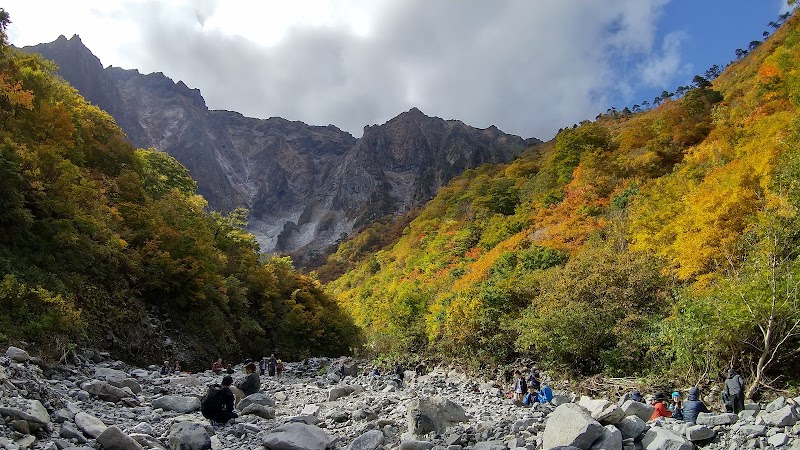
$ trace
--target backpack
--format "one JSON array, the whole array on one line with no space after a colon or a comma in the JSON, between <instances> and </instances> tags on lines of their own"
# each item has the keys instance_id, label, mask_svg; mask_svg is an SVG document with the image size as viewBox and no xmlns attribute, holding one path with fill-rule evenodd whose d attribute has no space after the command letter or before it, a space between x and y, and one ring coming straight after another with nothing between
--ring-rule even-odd
<instances>
[{"instance_id":1,"label":"backpack","mask_svg":"<svg viewBox=\"0 0 800 450\"><path fill-rule=\"evenodd\" d=\"M205 416L221 411L223 408L225 397L224 389L220 384L209 386L207 393L201 401L201 413Z\"/></svg>"}]
</instances>

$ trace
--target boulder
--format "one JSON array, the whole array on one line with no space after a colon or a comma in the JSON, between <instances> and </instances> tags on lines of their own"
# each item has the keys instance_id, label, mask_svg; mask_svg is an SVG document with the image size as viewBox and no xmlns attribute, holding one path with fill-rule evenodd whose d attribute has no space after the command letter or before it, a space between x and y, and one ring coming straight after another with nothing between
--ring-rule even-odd
<instances>
[{"instance_id":1,"label":"boulder","mask_svg":"<svg viewBox=\"0 0 800 450\"><path fill-rule=\"evenodd\" d=\"M653 413L655 407L643 403L632 400L626 400L621 407L626 417L631 416L636 416L640 418L645 422L649 420Z\"/></svg>"},{"instance_id":2,"label":"boulder","mask_svg":"<svg viewBox=\"0 0 800 450\"><path fill-rule=\"evenodd\" d=\"M355 359L347 357L343 357L336 360L332 362L328 369L328 375L334 374L340 377L343 372L345 376L357 376L359 372L358 362Z\"/></svg>"},{"instance_id":3,"label":"boulder","mask_svg":"<svg viewBox=\"0 0 800 450\"><path fill-rule=\"evenodd\" d=\"M685 431L685 435L687 439L694 442L706 440L715 437L716 433L714 430L702 425L692 425L687 427Z\"/></svg>"},{"instance_id":4,"label":"boulder","mask_svg":"<svg viewBox=\"0 0 800 450\"><path fill-rule=\"evenodd\" d=\"M785 407L788 403L786 397L778 397L767 405L765 408L765 412L770 413L777 411Z\"/></svg>"},{"instance_id":5,"label":"boulder","mask_svg":"<svg viewBox=\"0 0 800 450\"><path fill-rule=\"evenodd\" d=\"M169 431L168 440L169 446L171 450L211 450L211 439L205 427L198 423L185 421L173 424Z\"/></svg>"},{"instance_id":6,"label":"boulder","mask_svg":"<svg viewBox=\"0 0 800 450\"><path fill-rule=\"evenodd\" d=\"M261 417L265 419L275 419L275 408L255 403L252 403L243 409L241 412L242 415L255 415Z\"/></svg>"},{"instance_id":7,"label":"boulder","mask_svg":"<svg viewBox=\"0 0 800 450\"><path fill-rule=\"evenodd\" d=\"M6 351L5 356L10 359L14 361L19 363L26 362L31 358L28 352L20 348L13 346L9 346Z\"/></svg>"},{"instance_id":8,"label":"boulder","mask_svg":"<svg viewBox=\"0 0 800 450\"><path fill-rule=\"evenodd\" d=\"M60 437L67 439L72 439L76 440L80 444L86 443L87 441L83 434L72 422L66 422L62 424L59 434Z\"/></svg>"},{"instance_id":9,"label":"boulder","mask_svg":"<svg viewBox=\"0 0 800 450\"><path fill-rule=\"evenodd\" d=\"M309 405L305 405L300 415L305 416L312 416L316 417L318 414L320 410L320 406L315 404L307 404Z\"/></svg>"},{"instance_id":10,"label":"boulder","mask_svg":"<svg viewBox=\"0 0 800 450\"><path fill-rule=\"evenodd\" d=\"M682 436L670 430L660 427L653 427L648 430L641 442L644 450L693 450L694 446L691 442L687 440Z\"/></svg>"},{"instance_id":11,"label":"boulder","mask_svg":"<svg viewBox=\"0 0 800 450\"><path fill-rule=\"evenodd\" d=\"M506 445L503 441L496 440L492 441L484 441L478 442L473 446L473 450L506 450Z\"/></svg>"},{"instance_id":12,"label":"boulder","mask_svg":"<svg viewBox=\"0 0 800 450\"><path fill-rule=\"evenodd\" d=\"M348 448L348 450L375 450L384 443L384 436L382 431L378 430L370 430L354 439Z\"/></svg>"},{"instance_id":13,"label":"boulder","mask_svg":"<svg viewBox=\"0 0 800 450\"><path fill-rule=\"evenodd\" d=\"M115 369L102 367L95 368L95 378L107 381L111 384L118 387L122 387L121 383L129 376L123 371Z\"/></svg>"},{"instance_id":14,"label":"boulder","mask_svg":"<svg viewBox=\"0 0 800 450\"><path fill-rule=\"evenodd\" d=\"M737 433L746 437L750 438L762 436L765 436L767 430L765 426L761 425L743 425L738 428Z\"/></svg>"},{"instance_id":15,"label":"boulder","mask_svg":"<svg viewBox=\"0 0 800 450\"><path fill-rule=\"evenodd\" d=\"M425 441L411 440L402 440L397 450L429 450L433 447L433 443Z\"/></svg>"},{"instance_id":16,"label":"boulder","mask_svg":"<svg viewBox=\"0 0 800 450\"><path fill-rule=\"evenodd\" d=\"M587 396L582 396L578 403L581 406L585 408L589 411L593 418L602 424L616 424L626 416L624 411L614 403L604 399L593 399Z\"/></svg>"},{"instance_id":17,"label":"boulder","mask_svg":"<svg viewBox=\"0 0 800 450\"><path fill-rule=\"evenodd\" d=\"M274 450L325 450L334 440L329 434L317 426L294 422L291 422L278 427L270 431L262 436L262 443L267 449Z\"/></svg>"},{"instance_id":18,"label":"boulder","mask_svg":"<svg viewBox=\"0 0 800 450\"><path fill-rule=\"evenodd\" d=\"M12 406L0 406L0 415L14 419L22 420L26 421L30 429L34 431L39 429L51 422L49 414L40 401L36 400L24 400Z\"/></svg>"},{"instance_id":19,"label":"boulder","mask_svg":"<svg viewBox=\"0 0 800 450\"><path fill-rule=\"evenodd\" d=\"M558 406L548 417L543 437L543 446L545 450L560 446L573 446L584 450L588 450L597 438L603 435L605 428L592 418L588 411L576 404L569 403Z\"/></svg>"},{"instance_id":20,"label":"boulder","mask_svg":"<svg viewBox=\"0 0 800 450\"><path fill-rule=\"evenodd\" d=\"M110 426L97 437L97 442L101 444L105 450L143 450L143 447L135 440L121 431L120 429L115 426Z\"/></svg>"},{"instance_id":21,"label":"boulder","mask_svg":"<svg viewBox=\"0 0 800 450\"><path fill-rule=\"evenodd\" d=\"M107 382L99 380L84 383L81 388L90 394L95 396L105 401L118 402L123 398L130 397L131 395L128 391L112 385Z\"/></svg>"},{"instance_id":22,"label":"boulder","mask_svg":"<svg viewBox=\"0 0 800 450\"><path fill-rule=\"evenodd\" d=\"M779 427L791 426L797 423L797 418L794 413L792 405L787 405L777 411L763 413L758 417L766 426Z\"/></svg>"},{"instance_id":23,"label":"boulder","mask_svg":"<svg viewBox=\"0 0 800 450\"><path fill-rule=\"evenodd\" d=\"M129 436L132 438L144 448L146 449L159 450L166 450L166 447L164 447L160 440L150 435L137 433L134 433Z\"/></svg>"},{"instance_id":24,"label":"boulder","mask_svg":"<svg viewBox=\"0 0 800 450\"><path fill-rule=\"evenodd\" d=\"M425 434L431 431L435 431L439 434L443 434L448 427L467 420L466 413L464 409L459 405L452 401L438 396L432 397L421 397L414 400L410 403L407 412L407 422L409 432L419 435Z\"/></svg>"},{"instance_id":25,"label":"boulder","mask_svg":"<svg viewBox=\"0 0 800 450\"><path fill-rule=\"evenodd\" d=\"M729 413L718 414L710 413L699 413L696 422L697 425L702 425L706 426L711 427L722 425L728 425L736 423L739 420L739 416L737 414Z\"/></svg>"},{"instance_id":26,"label":"boulder","mask_svg":"<svg viewBox=\"0 0 800 450\"><path fill-rule=\"evenodd\" d=\"M328 395L328 401L334 401L340 398L348 396L354 392L355 388L349 385L342 385L340 386L335 386L330 389Z\"/></svg>"},{"instance_id":27,"label":"boulder","mask_svg":"<svg viewBox=\"0 0 800 450\"><path fill-rule=\"evenodd\" d=\"M591 450L623 450L623 441L622 432L613 425L606 425L604 428L603 433L590 447Z\"/></svg>"},{"instance_id":28,"label":"boulder","mask_svg":"<svg viewBox=\"0 0 800 450\"><path fill-rule=\"evenodd\" d=\"M775 435L768 437L767 441L771 446L775 447L779 447L785 445L788 441L788 435L785 433L776 433Z\"/></svg>"},{"instance_id":29,"label":"boulder","mask_svg":"<svg viewBox=\"0 0 800 450\"><path fill-rule=\"evenodd\" d=\"M257 392L244 398L238 403L237 408L238 410L242 411L250 405L254 404L266 406L271 407L275 407L276 405L275 399L261 392Z\"/></svg>"},{"instance_id":30,"label":"boulder","mask_svg":"<svg viewBox=\"0 0 800 450\"><path fill-rule=\"evenodd\" d=\"M126 378L120 382L120 386L118 387L126 388L130 389L133 394L137 394L141 392L142 388L140 384L134 379L130 378Z\"/></svg>"},{"instance_id":31,"label":"boulder","mask_svg":"<svg viewBox=\"0 0 800 450\"><path fill-rule=\"evenodd\" d=\"M168 395L153 400L151 404L153 408L160 408L166 411L173 411L181 413L189 413L200 409L201 405L200 399L196 397L177 395Z\"/></svg>"},{"instance_id":32,"label":"boulder","mask_svg":"<svg viewBox=\"0 0 800 450\"><path fill-rule=\"evenodd\" d=\"M96 438L105 431L107 427L101 420L94 416L80 411L75 417L75 424L84 434L92 438Z\"/></svg>"},{"instance_id":33,"label":"boulder","mask_svg":"<svg viewBox=\"0 0 800 450\"><path fill-rule=\"evenodd\" d=\"M617 428L621 431L623 438L636 440L646 431L648 427L645 421L634 415L625 418L616 424Z\"/></svg>"}]
</instances>

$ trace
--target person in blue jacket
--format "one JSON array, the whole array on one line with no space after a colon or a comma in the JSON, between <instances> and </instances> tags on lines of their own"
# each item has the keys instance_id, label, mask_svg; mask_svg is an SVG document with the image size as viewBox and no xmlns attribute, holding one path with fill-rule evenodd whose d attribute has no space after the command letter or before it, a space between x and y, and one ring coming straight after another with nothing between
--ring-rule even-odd
<instances>
[{"instance_id":1,"label":"person in blue jacket","mask_svg":"<svg viewBox=\"0 0 800 450\"><path fill-rule=\"evenodd\" d=\"M553 398L553 393L550 387L545 382L541 382L541 386L538 393L537 399L539 403L546 403L550 402Z\"/></svg>"},{"instance_id":2,"label":"person in blue jacket","mask_svg":"<svg viewBox=\"0 0 800 450\"><path fill-rule=\"evenodd\" d=\"M710 411L706 405L700 400L699 401L700 393L699 388L695 387L689 388L687 399L683 404L683 417L686 422L695 424L698 416L701 412L709 413Z\"/></svg>"}]
</instances>

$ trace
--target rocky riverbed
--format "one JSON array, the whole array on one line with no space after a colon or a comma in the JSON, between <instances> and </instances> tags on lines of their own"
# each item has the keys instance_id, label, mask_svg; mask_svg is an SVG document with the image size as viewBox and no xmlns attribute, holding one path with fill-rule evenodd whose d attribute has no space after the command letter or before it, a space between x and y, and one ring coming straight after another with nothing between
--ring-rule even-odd
<instances>
[{"instance_id":1,"label":"rocky riverbed","mask_svg":"<svg viewBox=\"0 0 800 450\"><path fill-rule=\"evenodd\" d=\"M338 449L464 450L548 449L566 446L582 450L690 450L695 447L713 450L800 449L800 398L779 398L767 405L751 404L740 414L701 414L696 425L664 418L648 422L653 407L640 403L582 397L558 391L552 403L529 408L513 404L496 384L471 379L460 373L437 367L421 377L409 371L402 387L390 376L365 375L354 359L310 359L303 364L289 363L283 378L262 377L262 390L239 403L240 417L226 426L213 425L199 413L200 401L208 386L222 377L209 372L161 376L156 367L136 368L108 359L108 355L89 351L69 365L50 365L20 349L10 346L0 360L0 448L8 450L27 449L104 449L108 450L169 449L173 450L230 449L313 450Z\"/></svg>"}]
</instances>

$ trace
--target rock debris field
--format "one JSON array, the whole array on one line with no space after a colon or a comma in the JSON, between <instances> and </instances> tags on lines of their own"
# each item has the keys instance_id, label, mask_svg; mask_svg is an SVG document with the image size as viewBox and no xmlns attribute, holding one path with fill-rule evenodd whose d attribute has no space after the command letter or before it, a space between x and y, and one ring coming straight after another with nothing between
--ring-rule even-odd
<instances>
[{"instance_id":1,"label":"rock debris field","mask_svg":"<svg viewBox=\"0 0 800 450\"><path fill-rule=\"evenodd\" d=\"M621 403L557 392L552 403L527 407L514 405L495 384L473 380L460 373L437 368L420 377L408 371L405 386L399 387L392 377L364 375L354 359L310 359L303 364L290 362L282 379L262 377L261 392L248 396L238 406L240 417L226 426L213 425L199 413L200 401L208 386L222 378L209 372L161 377L155 365L143 370L110 360L106 354L86 350L72 365L50 365L16 347L9 347L0 360L0 448L8 450L27 449L97 449L116 450L161 449L182 450L219 449L323 450L328 449L373 450L377 449L430 450L578 449L583 450L690 450L695 447L712 450L786 449L800 450L800 398L778 398L768 404L748 404L740 415L723 413L701 414L696 425L664 418L648 423L653 407L632 401Z\"/></svg>"}]
</instances>

